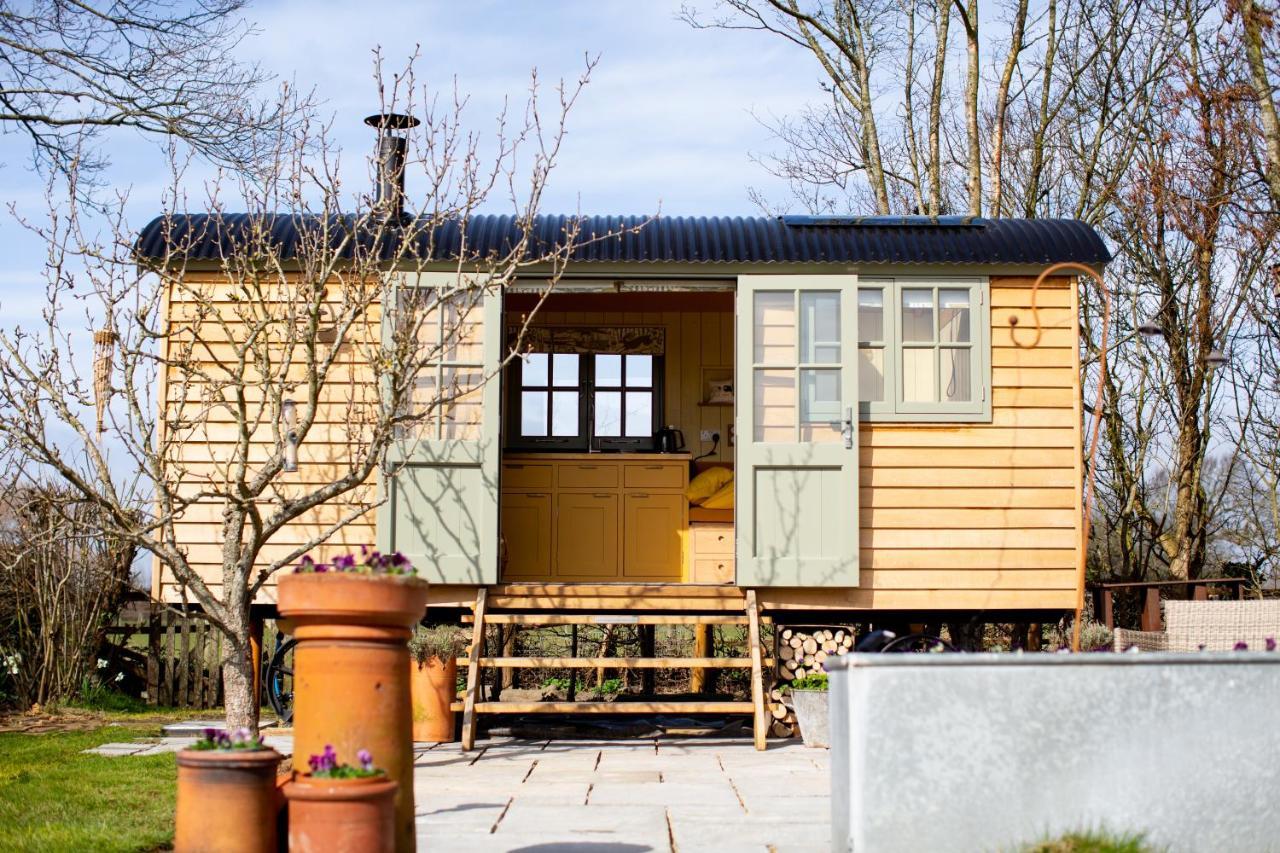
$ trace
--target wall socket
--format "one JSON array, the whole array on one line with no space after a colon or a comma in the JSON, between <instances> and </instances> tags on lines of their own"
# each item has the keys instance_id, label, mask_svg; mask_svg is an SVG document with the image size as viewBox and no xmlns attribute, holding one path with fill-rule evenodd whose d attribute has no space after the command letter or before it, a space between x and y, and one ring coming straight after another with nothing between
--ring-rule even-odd
<instances>
[{"instance_id":1,"label":"wall socket","mask_svg":"<svg viewBox=\"0 0 1280 853\"><path fill-rule=\"evenodd\" d=\"M710 429L703 429L700 433L700 440L705 443L710 443L714 440L713 438L715 431Z\"/></svg>"}]
</instances>

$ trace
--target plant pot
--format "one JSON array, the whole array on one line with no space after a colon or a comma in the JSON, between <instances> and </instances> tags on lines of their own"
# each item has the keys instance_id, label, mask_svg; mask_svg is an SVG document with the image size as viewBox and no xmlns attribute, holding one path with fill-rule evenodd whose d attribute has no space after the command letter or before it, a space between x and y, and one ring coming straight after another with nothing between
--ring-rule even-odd
<instances>
[{"instance_id":1,"label":"plant pot","mask_svg":"<svg viewBox=\"0 0 1280 853\"><path fill-rule=\"evenodd\" d=\"M792 690L791 695L797 721L805 747L815 748L830 748L829 732L829 692L825 690Z\"/></svg>"},{"instance_id":2,"label":"plant pot","mask_svg":"<svg viewBox=\"0 0 1280 853\"><path fill-rule=\"evenodd\" d=\"M369 750L375 763L399 786L396 792L396 850L406 853L415 849L412 771L412 712L409 683L410 658L406 643L425 612L428 584L421 579L399 576L330 573L284 575L278 586L278 604L283 629L298 638L294 660L294 761L303 767L309 755L322 753L326 745L332 745L342 760L352 762L360 749Z\"/></svg>"},{"instance_id":3,"label":"plant pot","mask_svg":"<svg viewBox=\"0 0 1280 853\"><path fill-rule=\"evenodd\" d=\"M297 775L283 790L288 803L288 848L291 853L392 853L396 848L395 796L399 785L385 776L351 779L316 779L308 775Z\"/></svg>"},{"instance_id":4,"label":"plant pot","mask_svg":"<svg viewBox=\"0 0 1280 853\"><path fill-rule=\"evenodd\" d=\"M455 713L450 706L457 696L457 659L451 657L444 660L433 656L422 663L410 662L410 682L412 705L412 737L415 742L430 742L439 743L455 741Z\"/></svg>"},{"instance_id":5,"label":"plant pot","mask_svg":"<svg viewBox=\"0 0 1280 853\"><path fill-rule=\"evenodd\" d=\"M177 754L177 801L174 849L179 853L196 853L200 851L234 851L238 853L274 853L277 847L276 821L279 808L276 786L276 772L282 756L273 749L227 751L185 749Z\"/></svg>"}]
</instances>

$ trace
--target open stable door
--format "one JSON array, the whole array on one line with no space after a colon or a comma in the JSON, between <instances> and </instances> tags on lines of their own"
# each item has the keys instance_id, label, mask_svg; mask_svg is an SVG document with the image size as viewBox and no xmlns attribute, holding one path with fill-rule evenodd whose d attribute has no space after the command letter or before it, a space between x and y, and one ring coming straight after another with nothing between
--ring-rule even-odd
<instances>
[{"instance_id":1,"label":"open stable door","mask_svg":"<svg viewBox=\"0 0 1280 853\"><path fill-rule=\"evenodd\" d=\"M799 586L852 587L859 583L857 334L856 329L856 276L752 275L738 278L736 333L736 369L739 398L736 410L736 551L737 583L740 587Z\"/></svg>"},{"instance_id":2,"label":"open stable door","mask_svg":"<svg viewBox=\"0 0 1280 853\"><path fill-rule=\"evenodd\" d=\"M418 341L427 364L415 381L413 404L418 410L433 407L429 417L399 437L387 460L393 473L384 484L388 498L379 509L378 534L380 548L400 551L410 558L421 576L431 582L451 584L493 584L498 580L498 499L501 333L501 293L497 287L470 286L465 278L453 273L406 273L397 285L396 310L387 313L387 324L414 318Z\"/></svg>"}]
</instances>

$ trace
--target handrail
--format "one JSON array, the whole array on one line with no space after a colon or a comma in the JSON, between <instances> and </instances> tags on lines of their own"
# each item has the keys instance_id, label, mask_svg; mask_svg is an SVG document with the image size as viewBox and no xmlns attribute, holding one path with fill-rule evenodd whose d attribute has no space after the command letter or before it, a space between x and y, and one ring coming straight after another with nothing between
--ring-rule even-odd
<instances>
[{"instance_id":1,"label":"handrail","mask_svg":"<svg viewBox=\"0 0 1280 853\"><path fill-rule=\"evenodd\" d=\"M1181 580L1146 581L1138 582L1088 582L1087 589L1106 589L1144 587L1207 585L1241 585L1248 582L1246 578L1201 578L1203 579Z\"/></svg>"},{"instance_id":2,"label":"handrail","mask_svg":"<svg viewBox=\"0 0 1280 853\"><path fill-rule=\"evenodd\" d=\"M1095 617L1099 616L1108 629L1114 630L1114 589L1145 589L1139 627L1144 631L1160 631L1162 627L1160 603L1160 590L1165 587L1191 587L1193 600L1208 600L1208 587L1212 585L1234 587L1235 599L1243 600L1246 578L1202 578L1193 579L1134 582L1091 582L1086 586L1093 593Z\"/></svg>"}]
</instances>

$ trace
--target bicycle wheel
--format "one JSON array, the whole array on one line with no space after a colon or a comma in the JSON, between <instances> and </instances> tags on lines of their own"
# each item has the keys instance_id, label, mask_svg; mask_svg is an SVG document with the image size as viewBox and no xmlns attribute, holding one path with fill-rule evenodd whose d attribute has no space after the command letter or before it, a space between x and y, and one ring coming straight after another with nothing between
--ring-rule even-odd
<instances>
[{"instance_id":1,"label":"bicycle wheel","mask_svg":"<svg viewBox=\"0 0 1280 853\"><path fill-rule=\"evenodd\" d=\"M265 680L268 702L282 724L286 725L291 722L293 713L293 650L298 640L290 638L278 647L272 656L267 668Z\"/></svg>"},{"instance_id":2,"label":"bicycle wheel","mask_svg":"<svg viewBox=\"0 0 1280 853\"><path fill-rule=\"evenodd\" d=\"M955 648L945 641L938 637L921 633L913 633L896 638L885 645L880 651L886 653L955 652Z\"/></svg>"}]
</instances>

